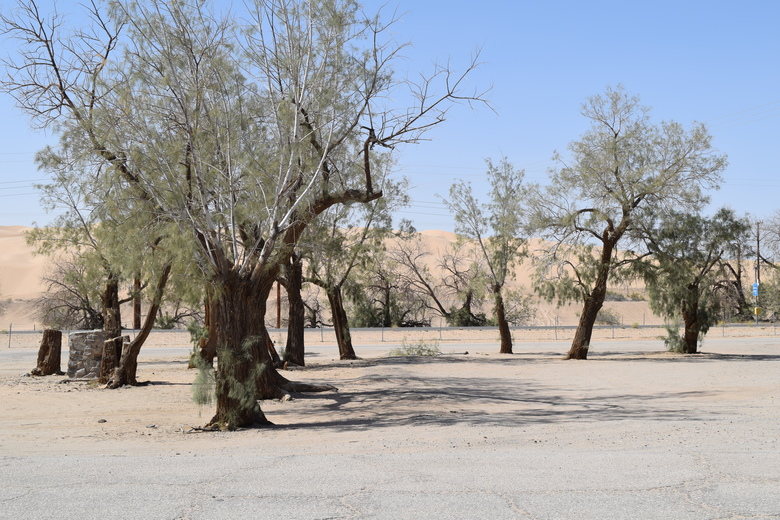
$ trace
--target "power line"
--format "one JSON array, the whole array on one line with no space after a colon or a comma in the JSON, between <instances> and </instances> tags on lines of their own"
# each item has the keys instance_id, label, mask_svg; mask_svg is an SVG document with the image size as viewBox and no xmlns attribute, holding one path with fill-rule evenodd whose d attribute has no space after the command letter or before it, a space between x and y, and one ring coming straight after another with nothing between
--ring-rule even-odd
<instances>
[{"instance_id":1,"label":"power line","mask_svg":"<svg viewBox=\"0 0 780 520\"><path fill-rule=\"evenodd\" d=\"M26 183L31 183L41 181L46 181L50 179L46 178L39 178L37 179L24 179L14 180L4 181L0 181L0 184L6 184L23 183L28 182Z\"/></svg>"},{"instance_id":2,"label":"power line","mask_svg":"<svg viewBox=\"0 0 780 520\"><path fill-rule=\"evenodd\" d=\"M30 192L28 193L18 193L0 194L0 198L21 197L23 197L35 195L39 195L39 192Z\"/></svg>"}]
</instances>

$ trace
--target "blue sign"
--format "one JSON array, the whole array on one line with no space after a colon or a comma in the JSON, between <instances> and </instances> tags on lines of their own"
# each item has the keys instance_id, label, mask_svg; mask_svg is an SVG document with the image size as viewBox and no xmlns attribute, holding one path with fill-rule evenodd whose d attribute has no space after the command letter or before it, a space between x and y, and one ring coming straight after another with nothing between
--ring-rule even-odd
<instances>
[{"instance_id":1,"label":"blue sign","mask_svg":"<svg viewBox=\"0 0 780 520\"><path fill-rule=\"evenodd\" d=\"M753 289L753 296L758 296L759 294L759 283L757 282L755 283L754 283L752 287Z\"/></svg>"}]
</instances>

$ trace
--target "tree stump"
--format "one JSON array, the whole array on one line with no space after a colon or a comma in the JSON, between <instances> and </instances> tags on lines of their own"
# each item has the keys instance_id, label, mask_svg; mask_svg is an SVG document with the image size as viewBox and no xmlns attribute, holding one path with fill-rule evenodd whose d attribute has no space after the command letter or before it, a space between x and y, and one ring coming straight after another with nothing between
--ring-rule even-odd
<instances>
[{"instance_id":1,"label":"tree stump","mask_svg":"<svg viewBox=\"0 0 780 520\"><path fill-rule=\"evenodd\" d=\"M129 343L130 339L128 335L124 335L109 339L104 340L102 355L98 377L99 383L106 384L114 373L114 369L119 367L124 345Z\"/></svg>"},{"instance_id":2,"label":"tree stump","mask_svg":"<svg viewBox=\"0 0 780 520\"><path fill-rule=\"evenodd\" d=\"M36 376L59 375L65 375L60 369L61 361L61 354L62 334L60 330L46 329L43 333L41 344L39 349L36 368L31 371L31 375Z\"/></svg>"}]
</instances>

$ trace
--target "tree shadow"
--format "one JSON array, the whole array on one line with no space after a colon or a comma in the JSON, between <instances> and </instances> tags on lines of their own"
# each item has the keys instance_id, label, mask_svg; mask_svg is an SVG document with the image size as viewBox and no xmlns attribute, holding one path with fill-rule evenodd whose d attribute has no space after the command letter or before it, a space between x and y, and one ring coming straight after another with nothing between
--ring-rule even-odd
<instances>
[{"instance_id":1,"label":"tree shadow","mask_svg":"<svg viewBox=\"0 0 780 520\"><path fill-rule=\"evenodd\" d=\"M193 384L189 382L176 382L160 380L146 380L148 381L143 381L133 386L190 386Z\"/></svg>"},{"instance_id":2,"label":"tree shadow","mask_svg":"<svg viewBox=\"0 0 780 520\"><path fill-rule=\"evenodd\" d=\"M460 425L520 427L535 424L563 424L587 421L616 421L639 419L658 421L706 420L714 415L696 408L692 403L681 406L680 400L712 396L714 392L656 392L645 394L608 393L600 395L581 396L576 390L564 390L522 381L513 381L506 378L399 376L368 375L341 382L348 390L335 393L299 396L300 401L317 400L318 406L304 406L273 411L274 416L283 416L287 412L296 415L295 423L281 428L323 428L344 431L410 425L432 425L441 426ZM375 363L389 366L405 363L397 359L389 358ZM417 360L418 365L433 362L428 360ZM495 358L494 364L507 361ZM306 420L299 421L302 414Z\"/></svg>"},{"instance_id":3,"label":"tree shadow","mask_svg":"<svg viewBox=\"0 0 780 520\"><path fill-rule=\"evenodd\" d=\"M619 361L642 362L673 363L703 363L717 361L732 361L751 362L780 361L780 355L768 354L726 354L702 352L694 354L679 354L661 351L657 352L653 352L595 353L589 354L589 360L598 361Z\"/></svg>"},{"instance_id":4,"label":"tree shadow","mask_svg":"<svg viewBox=\"0 0 780 520\"><path fill-rule=\"evenodd\" d=\"M557 351L540 351L536 352L521 352L510 355L490 354L465 355L461 354L445 354L437 356L402 356L348 360L341 360L314 364L303 367L290 367L289 372L314 373L335 369L375 367L382 366L404 366L446 363L454 364L467 363L482 365L504 366L546 363L554 361L564 361L574 363L583 363L609 361L624 362L668 363L692 363L716 361L780 361L780 355L760 354L721 354L715 353L677 354L664 351L647 351L597 352L589 353L588 360L565 360L565 354Z\"/></svg>"},{"instance_id":5,"label":"tree shadow","mask_svg":"<svg viewBox=\"0 0 780 520\"><path fill-rule=\"evenodd\" d=\"M189 359L175 360L162 360L156 359L138 360L138 366L145 365L156 365L175 366L179 365L184 366L189 366Z\"/></svg>"}]
</instances>

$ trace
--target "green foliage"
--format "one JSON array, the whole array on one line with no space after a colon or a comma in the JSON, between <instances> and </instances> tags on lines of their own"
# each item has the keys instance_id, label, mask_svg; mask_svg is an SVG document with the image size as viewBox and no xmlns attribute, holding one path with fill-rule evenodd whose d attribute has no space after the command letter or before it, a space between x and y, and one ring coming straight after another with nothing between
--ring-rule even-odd
<instances>
[{"instance_id":1,"label":"green foliage","mask_svg":"<svg viewBox=\"0 0 780 520\"><path fill-rule=\"evenodd\" d=\"M208 338L208 328L201 323L194 320L187 324L187 330L190 334L190 340L194 347L196 348L200 345L201 341Z\"/></svg>"},{"instance_id":2,"label":"green foliage","mask_svg":"<svg viewBox=\"0 0 780 520\"><path fill-rule=\"evenodd\" d=\"M175 316L172 315L166 311L161 310L158 314L155 320L155 328L163 329L167 330L174 329L179 323Z\"/></svg>"},{"instance_id":3,"label":"green foliage","mask_svg":"<svg viewBox=\"0 0 780 520\"><path fill-rule=\"evenodd\" d=\"M504 301L506 308L506 318L509 323L516 326L527 325L535 319L537 310L537 306L535 300L531 295L525 294L518 290L510 290L506 292Z\"/></svg>"},{"instance_id":4,"label":"green foliage","mask_svg":"<svg viewBox=\"0 0 780 520\"><path fill-rule=\"evenodd\" d=\"M190 355L189 368L196 368L200 369L201 364L205 363L201 356L200 350L201 340L205 341L208 336L208 329L204 325L197 321L194 320L187 324L187 329L190 334L190 340L193 347Z\"/></svg>"},{"instance_id":5,"label":"green foliage","mask_svg":"<svg viewBox=\"0 0 780 520\"><path fill-rule=\"evenodd\" d=\"M482 204L474 196L471 184L463 181L457 182L451 186L447 204L455 220L455 230L459 234L475 241L486 265L485 275L488 280L488 285L502 287L513 274L512 268L526 255L526 242L523 236L523 223L522 218L525 213L525 203L527 191L523 183L524 171L517 169L504 157L498 164L487 159L487 175L490 186L490 202Z\"/></svg>"},{"instance_id":6,"label":"green foliage","mask_svg":"<svg viewBox=\"0 0 780 520\"><path fill-rule=\"evenodd\" d=\"M765 276L765 281L761 283L760 304L771 321L776 321L780 315L780 274L777 270L773 270L769 276Z\"/></svg>"},{"instance_id":7,"label":"green foliage","mask_svg":"<svg viewBox=\"0 0 780 520\"><path fill-rule=\"evenodd\" d=\"M386 278L377 275L381 273L374 273L374 281L362 279L366 285L362 285L360 281L350 285L347 295L351 303L350 314L350 324L355 327L403 327L430 326L430 322L423 318L419 300L413 298L406 299L404 294Z\"/></svg>"},{"instance_id":8,"label":"green foliage","mask_svg":"<svg viewBox=\"0 0 780 520\"><path fill-rule=\"evenodd\" d=\"M644 277L650 298L650 307L661 315L694 324L703 336L718 319L720 301L715 293L719 283L725 276L722 258L730 244L741 239L750 228L744 219L738 219L731 210L722 209L710 218L698 215L674 212L654 225L644 229L644 238L653 260L636 264L634 269ZM675 341L675 337L670 335L670 342Z\"/></svg>"},{"instance_id":9,"label":"green foliage","mask_svg":"<svg viewBox=\"0 0 780 520\"><path fill-rule=\"evenodd\" d=\"M410 357L433 357L441 355L438 341L435 340L428 342L424 340L420 340L415 342L408 342L405 338L402 342L402 346L389 352L388 355L392 357L401 357L405 356Z\"/></svg>"},{"instance_id":10,"label":"green foliage","mask_svg":"<svg viewBox=\"0 0 780 520\"><path fill-rule=\"evenodd\" d=\"M218 348L219 369L214 372L215 390L219 389L222 396L233 402L233 406L226 410L229 416L226 421L228 425L236 424L240 417L246 410L259 409L257 402L257 384L265 368L265 364L257 363L252 354L258 343L264 344L263 338L259 336L251 336L244 339L237 350L223 347ZM208 366L204 371L205 385L200 393L210 392ZM246 371L246 377L236 378L236 372L242 373ZM202 373L199 368L198 373Z\"/></svg>"},{"instance_id":11,"label":"green foliage","mask_svg":"<svg viewBox=\"0 0 780 520\"><path fill-rule=\"evenodd\" d=\"M465 307L461 307L456 309L452 309L447 319L448 325L455 327L478 327L485 326L489 323L484 313L472 313L470 309Z\"/></svg>"},{"instance_id":12,"label":"green foliage","mask_svg":"<svg viewBox=\"0 0 780 520\"><path fill-rule=\"evenodd\" d=\"M686 345L684 337L680 335L679 328L680 330L680 322L675 322L665 326L666 334L663 339L665 345L667 349L667 351L677 353L686 353ZM703 337L703 334L699 336L699 344L701 344Z\"/></svg>"},{"instance_id":13,"label":"green foliage","mask_svg":"<svg viewBox=\"0 0 780 520\"><path fill-rule=\"evenodd\" d=\"M384 320L381 310L375 308L368 304L365 299L361 299L354 302L350 314L350 323L352 327L361 328L367 328L384 327Z\"/></svg>"},{"instance_id":14,"label":"green foliage","mask_svg":"<svg viewBox=\"0 0 780 520\"><path fill-rule=\"evenodd\" d=\"M197 352L190 357L190 362L196 370L196 375L192 387L192 397L194 402L201 406L211 405L214 402L216 381L215 376L215 371L212 365L207 363Z\"/></svg>"},{"instance_id":15,"label":"green foliage","mask_svg":"<svg viewBox=\"0 0 780 520\"><path fill-rule=\"evenodd\" d=\"M676 122L651 123L648 109L640 105L638 98L617 87L586 100L582 112L592 125L581 138L569 144L570 158L555 157L560 166L553 172L549 186L535 190L531 198L531 225L548 243L537 261L536 286L538 294L547 300L572 301L590 298L598 284L601 288L640 256L625 250L619 254L615 248L628 240L636 242L636 232L651 223L655 216L682 209L694 210L700 208L707 199L705 191L716 186L727 159L712 150L710 137L703 125L695 125L688 131Z\"/></svg>"}]
</instances>

